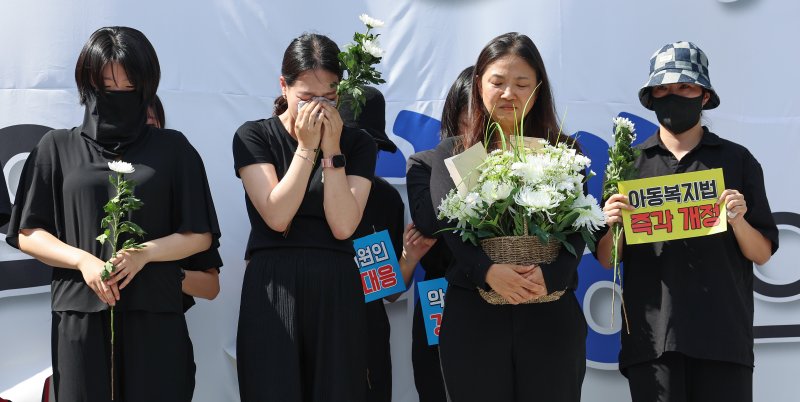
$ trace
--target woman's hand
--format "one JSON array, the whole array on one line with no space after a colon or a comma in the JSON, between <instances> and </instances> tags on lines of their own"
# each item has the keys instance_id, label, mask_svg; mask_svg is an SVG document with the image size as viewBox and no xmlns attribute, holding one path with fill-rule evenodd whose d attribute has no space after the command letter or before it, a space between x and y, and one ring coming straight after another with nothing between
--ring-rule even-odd
<instances>
[{"instance_id":1,"label":"woman's hand","mask_svg":"<svg viewBox=\"0 0 800 402\"><path fill-rule=\"evenodd\" d=\"M116 268L107 283L112 285L116 285L122 281L118 289L124 289L142 269L149 261L147 257L147 252L143 249L126 249L118 252L116 257L110 260Z\"/></svg>"},{"instance_id":2,"label":"woman's hand","mask_svg":"<svg viewBox=\"0 0 800 402\"><path fill-rule=\"evenodd\" d=\"M340 148L340 141L343 125L341 117L337 109L329 104L322 102L322 122L323 128L320 146L325 157L329 157L341 153Z\"/></svg>"},{"instance_id":3,"label":"woman's hand","mask_svg":"<svg viewBox=\"0 0 800 402\"><path fill-rule=\"evenodd\" d=\"M538 267L534 265L528 266L524 266L509 264L493 264L489 269L486 276L486 282L498 293L510 303L516 305L547 294L546 288L542 284L538 284L526 277L532 273Z\"/></svg>"},{"instance_id":4,"label":"woman's hand","mask_svg":"<svg viewBox=\"0 0 800 402\"><path fill-rule=\"evenodd\" d=\"M406 227L404 233L403 255L411 264L416 265L429 250L436 243L437 239L424 237L415 227L413 223L409 223Z\"/></svg>"},{"instance_id":5,"label":"woman's hand","mask_svg":"<svg viewBox=\"0 0 800 402\"><path fill-rule=\"evenodd\" d=\"M628 204L628 197L622 194L613 194L606 202L603 208L603 211L606 217L606 225L611 226L617 223L622 224L622 211L625 210L632 211L636 209Z\"/></svg>"},{"instance_id":6,"label":"woman's hand","mask_svg":"<svg viewBox=\"0 0 800 402\"><path fill-rule=\"evenodd\" d=\"M736 190L732 189L726 189L721 194L717 204L720 205L725 205L727 209L727 220L730 225L735 226L744 220L744 216L748 209L743 194Z\"/></svg>"},{"instance_id":7,"label":"woman's hand","mask_svg":"<svg viewBox=\"0 0 800 402\"><path fill-rule=\"evenodd\" d=\"M319 147L322 130L322 116L320 113L323 109L323 104L315 100L305 105L298 113L295 123L295 134L297 137L299 148L314 149Z\"/></svg>"},{"instance_id":8,"label":"woman's hand","mask_svg":"<svg viewBox=\"0 0 800 402\"><path fill-rule=\"evenodd\" d=\"M110 283L108 284L103 281L101 277L105 267L105 262L89 254L80 260L77 266L81 272L86 283L95 293L102 302L112 306L120 299L119 290L116 284Z\"/></svg>"}]
</instances>

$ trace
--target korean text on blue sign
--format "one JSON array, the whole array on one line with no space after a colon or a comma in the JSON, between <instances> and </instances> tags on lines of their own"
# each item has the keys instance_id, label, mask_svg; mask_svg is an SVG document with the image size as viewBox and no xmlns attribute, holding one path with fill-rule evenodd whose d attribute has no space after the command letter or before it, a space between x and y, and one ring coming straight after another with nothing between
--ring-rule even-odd
<instances>
[{"instance_id":1,"label":"korean text on blue sign","mask_svg":"<svg viewBox=\"0 0 800 402\"><path fill-rule=\"evenodd\" d=\"M446 278L439 278L418 283L418 288L422 312L425 325L428 342L429 345L439 345L439 333L442 320L445 299L445 295L448 284Z\"/></svg>"},{"instance_id":2,"label":"korean text on blue sign","mask_svg":"<svg viewBox=\"0 0 800 402\"><path fill-rule=\"evenodd\" d=\"M354 240L355 260L360 272L361 280L366 302L370 302L397 293L405 291L406 287L401 274L399 264L390 238L387 229L379 232Z\"/></svg>"}]
</instances>

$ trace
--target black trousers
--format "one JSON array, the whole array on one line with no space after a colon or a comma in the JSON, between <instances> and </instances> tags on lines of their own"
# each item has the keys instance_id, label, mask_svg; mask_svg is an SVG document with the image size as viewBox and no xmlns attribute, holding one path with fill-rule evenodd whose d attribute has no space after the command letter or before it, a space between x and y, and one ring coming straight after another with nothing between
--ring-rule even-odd
<instances>
[{"instance_id":1,"label":"black trousers","mask_svg":"<svg viewBox=\"0 0 800 402\"><path fill-rule=\"evenodd\" d=\"M585 320L573 292L568 292L557 301L547 303L512 306L497 306L486 303L475 290L450 285L447 291L440 335L440 354L447 392L453 402L489 401L506 402L539 401L556 402L560 401L579 402L585 372L585 342L587 330Z\"/></svg>"},{"instance_id":2,"label":"black trousers","mask_svg":"<svg viewBox=\"0 0 800 402\"><path fill-rule=\"evenodd\" d=\"M253 255L244 275L237 335L237 362L240 397L243 402L262 401L291 402L311 401L316 402L364 402L367 387L366 334L364 297L359 274L351 255L335 251L296 248L260 251Z\"/></svg>"},{"instance_id":3,"label":"black trousers","mask_svg":"<svg viewBox=\"0 0 800 402\"><path fill-rule=\"evenodd\" d=\"M419 398L419 402L447 402L446 395L439 357L439 349L438 345L428 346L427 335L421 308L421 304L417 302L415 307L413 320L412 335L412 361L415 385Z\"/></svg>"},{"instance_id":4,"label":"black trousers","mask_svg":"<svg viewBox=\"0 0 800 402\"><path fill-rule=\"evenodd\" d=\"M392 394L392 371L390 341L391 330L383 299L379 299L366 304L367 336L368 351L367 366L367 402L391 402Z\"/></svg>"},{"instance_id":5,"label":"black trousers","mask_svg":"<svg viewBox=\"0 0 800 402\"><path fill-rule=\"evenodd\" d=\"M692 358L677 352L666 352L659 358L651 361L631 366L621 370L628 379L633 402L752 402L752 387L753 367L727 362Z\"/></svg>"},{"instance_id":6,"label":"black trousers","mask_svg":"<svg viewBox=\"0 0 800 402\"><path fill-rule=\"evenodd\" d=\"M194 385L194 365L188 332L183 313L154 313L139 311L115 312L115 346L114 375L115 402L164 401L191 401ZM71 312L52 312L52 338L53 382L56 399L60 402L106 402L111 400L110 323L109 311L93 313Z\"/></svg>"}]
</instances>

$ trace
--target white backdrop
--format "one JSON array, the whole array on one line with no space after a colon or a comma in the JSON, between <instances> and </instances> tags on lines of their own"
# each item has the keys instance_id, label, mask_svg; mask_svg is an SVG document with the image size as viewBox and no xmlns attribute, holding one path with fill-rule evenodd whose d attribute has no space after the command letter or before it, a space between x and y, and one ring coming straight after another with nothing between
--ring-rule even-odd
<instances>
[{"instance_id":1,"label":"white backdrop","mask_svg":"<svg viewBox=\"0 0 800 402\"><path fill-rule=\"evenodd\" d=\"M232 135L241 122L270 116L273 98L279 93L278 78L282 54L291 39L308 30L328 35L341 45L351 40L353 31L363 29L356 16L363 12L386 21L386 27L379 30L386 55L380 67L388 83L381 87L387 99L387 131L393 134L403 155L382 155L378 170L404 193L403 158L432 144L445 93L458 72L475 61L478 51L494 36L511 30L528 34L539 46L552 79L558 111L566 116L565 132L579 132L601 155L610 136L611 118L624 111L654 121L654 115L640 106L635 93L646 78L649 56L663 44L679 40L692 40L708 53L712 81L723 102L719 108L704 114L713 131L748 147L763 164L772 210L780 213L781 249L769 264L756 270L761 286L755 297L757 334L755 384L755 401L793 401L800 392L794 373L800 360L800 310L798 306L800 223L796 169L800 146L800 104L796 71L800 58L793 45L800 34L800 3L786 0L680 0L653 2L613 0L434 0L269 2L265 1L72 1L4 0L0 5L0 129L27 124L59 128L80 125L83 110L78 104L73 75L78 52L90 33L104 25L128 25L143 31L155 46L162 65L162 79L159 92L165 104L168 126L184 132L204 158L222 229L222 292L216 301L201 301L187 313L198 366L195 401L238 401L234 349L240 289L244 269L242 259L248 228L241 185L234 175L230 147ZM47 287L0 290L0 396L18 401L36 401L49 367L49 296ZM584 401L629 401L625 379L614 370L619 333L607 327L608 299L598 296L582 300L592 328L589 343L589 366L584 384ZM411 296L387 307L391 318L395 401L416 401L410 362ZM581 288L608 279L589 259L581 267ZM12 194L25 149L15 149L16 160L2 159ZM0 264L24 258L0 244Z\"/></svg>"}]
</instances>

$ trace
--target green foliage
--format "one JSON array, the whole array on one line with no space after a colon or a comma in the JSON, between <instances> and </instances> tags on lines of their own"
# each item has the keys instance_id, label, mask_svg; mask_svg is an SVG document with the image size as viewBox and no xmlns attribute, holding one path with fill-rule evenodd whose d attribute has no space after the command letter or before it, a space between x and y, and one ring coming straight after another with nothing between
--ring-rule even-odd
<instances>
[{"instance_id":1,"label":"green foliage","mask_svg":"<svg viewBox=\"0 0 800 402\"><path fill-rule=\"evenodd\" d=\"M368 25L365 33L356 32L353 37L354 43L346 45L344 50L339 53L338 57L340 65L346 76L340 81L336 87L339 97L346 95L352 98L352 109L354 118L358 118L366 101L363 91L363 87L370 84L376 85L387 82L381 78L381 73L375 69L374 65L379 64L383 58L369 52L370 49L381 55L377 40L380 35L371 33L372 27Z\"/></svg>"},{"instance_id":2,"label":"green foliage","mask_svg":"<svg viewBox=\"0 0 800 402\"><path fill-rule=\"evenodd\" d=\"M109 260L105 263L104 271L100 274L103 280L108 280L115 269L110 259L114 258L119 250L130 249L140 249L144 247L134 239L141 238L145 233L141 227L128 219L133 211L138 210L143 206L143 202L134 196L135 182L124 179L124 174L117 173L109 175L109 181L117 193L104 205L103 209L106 214L100 222L100 227L105 231L95 239L103 246L109 245L111 249ZM120 236L127 233L130 237L119 247Z\"/></svg>"}]
</instances>

